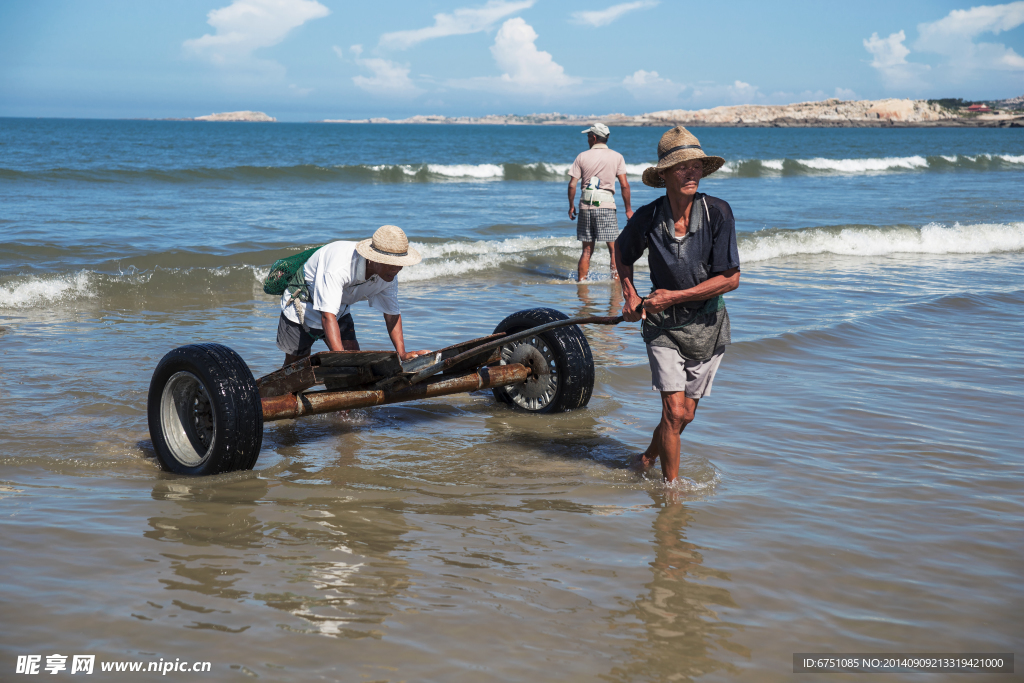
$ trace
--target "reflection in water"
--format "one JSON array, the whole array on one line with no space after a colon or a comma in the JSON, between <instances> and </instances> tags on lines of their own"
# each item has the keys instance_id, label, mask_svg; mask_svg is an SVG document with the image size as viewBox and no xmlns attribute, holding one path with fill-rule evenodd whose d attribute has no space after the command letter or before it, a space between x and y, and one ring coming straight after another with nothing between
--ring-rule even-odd
<instances>
[{"instance_id":1,"label":"reflection in water","mask_svg":"<svg viewBox=\"0 0 1024 683\"><path fill-rule=\"evenodd\" d=\"M739 627L720 620L715 606L733 608L737 607L727 589L711 584L730 580L728 574L705 567L697 546L685 540L685 529L692 519L691 511L669 492L652 495L661 508L653 523L655 557L651 563L652 579L646 586L647 593L636 600L628 610L613 615L613 621L634 626L638 621L643 632L629 651L632 661L625 666L613 668L608 675L614 680L643 681L685 681L718 670L735 671L733 666L712 656L715 649L725 650L749 659L748 649L727 639Z\"/></svg>"},{"instance_id":2,"label":"reflection in water","mask_svg":"<svg viewBox=\"0 0 1024 683\"><path fill-rule=\"evenodd\" d=\"M509 408L501 407L485 418L484 423L489 433L487 440L488 447L508 455L516 454L521 457L506 459L510 463L517 462L526 467L536 467L537 463L530 456L541 454L550 466L557 459L593 461L611 469L624 469L627 464L622 455L628 451L627 446L613 436L614 431L594 417L592 413L583 410L560 414L554 419L549 415L536 415Z\"/></svg>"},{"instance_id":3,"label":"reflection in water","mask_svg":"<svg viewBox=\"0 0 1024 683\"><path fill-rule=\"evenodd\" d=\"M407 529L400 503L352 494L346 466L305 471L294 462L290 474L300 480L317 479L316 486L277 480L271 497L268 481L251 472L204 479L179 479L159 481L153 489L153 499L175 503L175 507L149 519L147 538L172 544L161 556L168 564L171 573L161 572L160 584L175 594L171 605L185 611L178 614L154 613L153 618L178 616L195 618L186 628L239 632L254 626L281 622L280 617L266 614L265 606L290 613L298 619L278 625L290 631L355 638L382 637L384 620L392 614L391 602L409 583L405 563L391 557ZM341 440L339 450L349 451L354 440ZM344 463L350 453L336 453Z\"/></svg>"},{"instance_id":4,"label":"reflection in water","mask_svg":"<svg viewBox=\"0 0 1024 683\"><path fill-rule=\"evenodd\" d=\"M594 284L582 283L577 285L577 295L582 305L572 316L592 315L597 316L619 316L623 302L621 288L617 280L608 283ZM583 329L591 346L596 364L614 363L616 357L625 350L625 345L616 331L616 326L596 325L584 325ZM605 288L609 290L607 295L604 294Z\"/></svg>"}]
</instances>

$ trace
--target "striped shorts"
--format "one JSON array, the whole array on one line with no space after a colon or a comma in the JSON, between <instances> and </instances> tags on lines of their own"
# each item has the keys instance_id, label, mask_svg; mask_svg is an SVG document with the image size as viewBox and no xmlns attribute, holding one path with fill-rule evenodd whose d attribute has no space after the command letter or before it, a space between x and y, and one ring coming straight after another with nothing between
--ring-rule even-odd
<instances>
[{"instance_id":1,"label":"striped shorts","mask_svg":"<svg viewBox=\"0 0 1024 683\"><path fill-rule=\"evenodd\" d=\"M577 226L577 239L583 242L612 242L616 240L619 233L616 209L612 208L597 208L579 210Z\"/></svg>"}]
</instances>

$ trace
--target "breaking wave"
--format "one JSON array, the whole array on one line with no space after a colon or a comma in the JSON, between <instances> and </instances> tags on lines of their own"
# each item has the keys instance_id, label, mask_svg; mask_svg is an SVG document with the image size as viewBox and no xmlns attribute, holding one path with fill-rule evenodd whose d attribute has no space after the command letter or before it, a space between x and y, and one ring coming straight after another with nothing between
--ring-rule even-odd
<instances>
[{"instance_id":1,"label":"breaking wave","mask_svg":"<svg viewBox=\"0 0 1024 683\"><path fill-rule=\"evenodd\" d=\"M38 171L25 171L0 168L0 180L20 181L114 183L152 182L161 183L197 183L220 182L238 183L289 182L411 183L522 181L564 181L572 164L555 162L508 163L438 164L433 163L358 165L241 166L217 168L57 168ZM1024 169L1024 155L1000 154L942 155L868 158L747 159L731 160L724 165L715 177L760 177L812 175L857 175L902 172L941 172L1017 170ZM627 176L638 178L649 163L627 164Z\"/></svg>"},{"instance_id":2,"label":"breaking wave","mask_svg":"<svg viewBox=\"0 0 1024 683\"><path fill-rule=\"evenodd\" d=\"M241 182L375 182L380 183L506 181L565 181L572 163L537 162L533 163L437 164L429 163L409 164L347 165L243 166L218 168L163 169L148 168L96 168L90 169L56 168L43 171L22 171L0 168L0 179L16 180L94 182L99 183L159 182L166 183ZM627 164L627 174L638 177L648 164Z\"/></svg>"},{"instance_id":3,"label":"breaking wave","mask_svg":"<svg viewBox=\"0 0 1024 683\"><path fill-rule=\"evenodd\" d=\"M945 226L933 223L920 228L905 226L850 226L820 227L795 230L770 229L743 235L739 239L741 261L748 263L801 254L830 254L854 256L874 256L898 254L986 254L1024 251L1024 223L960 225Z\"/></svg>"},{"instance_id":4,"label":"breaking wave","mask_svg":"<svg viewBox=\"0 0 1024 683\"><path fill-rule=\"evenodd\" d=\"M17 279L9 283L0 284L0 309L14 309L34 307L96 296L92 286L95 280L95 274L90 271L84 270L71 274L48 276L31 276Z\"/></svg>"},{"instance_id":5,"label":"breaking wave","mask_svg":"<svg viewBox=\"0 0 1024 683\"><path fill-rule=\"evenodd\" d=\"M718 173L739 177L753 177L787 175L856 175L914 171L921 172L981 171L1019 169L1024 168L1024 155L996 154L980 154L976 155L944 155L866 158L852 158L832 159L819 157L806 159L752 159L727 162Z\"/></svg>"},{"instance_id":6,"label":"breaking wave","mask_svg":"<svg viewBox=\"0 0 1024 683\"><path fill-rule=\"evenodd\" d=\"M141 269L131 265L132 258L124 258L125 265L112 272L86 268L68 273L17 275L0 280L0 311L124 296L139 298L196 298L215 299L222 296L264 298L261 285L272 261L281 256L282 248L269 245L260 249L250 249L241 254L194 254L178 251L145 255L134 260L140 263L161 264ZM793 256L827 254L858 257L901 255L970 255L1024 252L1024 221L1005 224L930 224L922 227L853 225L791 229L768 229L737 236L741 262L748 264ZM425 256L421 263L401 271L401 282L431 283L459 276L502 277L549 282L569 279L579 255L579 242L572 237L522 236L498 240L460 240L412 244ZM594 265L607 265L608 252L599 248L594 255ZM638 272L647 271L643 259L636 264ZM186 265L192 260L204 265Z\"/></svg>"}]
</instances>

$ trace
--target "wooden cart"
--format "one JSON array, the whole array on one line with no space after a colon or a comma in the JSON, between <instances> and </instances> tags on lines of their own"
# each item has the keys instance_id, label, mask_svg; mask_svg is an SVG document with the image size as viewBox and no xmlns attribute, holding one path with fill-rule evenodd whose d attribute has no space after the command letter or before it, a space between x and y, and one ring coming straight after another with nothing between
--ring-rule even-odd
<instances>
[{"instance_id":1,"label":"wooden cart","mask_svg":"<svg viewBox=\"0 0 1024 683\"><path fill-rule=\"evenodd\" d=\"M491 335L456 344L402 363L395 351L324 352L315 354L256 379L238 354L221 344L194 344L171 350L158 364L151 382L148 399L148 422L154 448L162 468L179 474L206 475L254 467L261 447L264 422L329 412L490 389L498 401L528 412L549 413L583 408L590 401L594 380L594 364L590 348L579 324L618 324L622 317L568 317L553 309L540 308L521 311L504 318Z\"/></svg>"}]
</instances>

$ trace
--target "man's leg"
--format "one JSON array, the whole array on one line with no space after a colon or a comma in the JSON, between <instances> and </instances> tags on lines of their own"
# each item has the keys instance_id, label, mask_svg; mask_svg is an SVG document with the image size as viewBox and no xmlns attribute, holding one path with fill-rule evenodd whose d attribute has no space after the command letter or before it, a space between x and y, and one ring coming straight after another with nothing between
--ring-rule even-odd
<instances>
[{"instance_id":1,"label":"man's leg","mask_svg":"<svg viewBox=\"0 0 1024 683\"><path fill-rule=\"evenodd\" d=\"M617 281L617 277L615 254L615 241L610 241L606 243L608 247L610 256L611 277L614 283Z\"/></svg>"},{"instance_id":2,"label":"man's leg","mask_svg":"<svg viewBox=\"0 0 1024 683\"><path fill-rule=\"evenodd\" d=\"M279 322L277 345L285 353L284 366L298 361L310 355L311 349L316 340L300 325L289 320L282 313ZM354 322L350 314L346 314L338 322L342 345L342 349L348 351L359 351L360 347L355 334ZM318 338L322 338L323 330L312 330Z\"/></svg>"},{"instance_id":3,"label":"man's leg","mask_svg":"<svg viewBox=\"0 0 1024 683\"><path fill-rule=\"evenodd\" d=\"M662 403L662 417L654 432L651 444L635 465L645 470L653 466L660 458L665 479L671 482L678 477L680 453L680 434L693 419L700 398L710 393L714 378L724 353L724 346L706 361L690 361L682 358L675 349L648 345L647 350L651 364L653 388L659 391Z\"/></svg>"},{"instance_id":4,"label":"man's leg","mask_svg":"<svg viewBox=\"0 0 1024 683\"><path fill-rule=\"evenodd\" d=\"M595 242L593 241L584 241L582 244L582 252L578 264L578 281L582 281L586 279L589 272L590 261L593 253Z\"/></svg>"},{"instance_id":5,"label":"man's leg","mask_svg":"<svg viewBox=\"0 0 1024 683\"><path fill-rule=\"evenodd\" d=\"M699 400L686 397L683 391L661 392L662 408L661 420L654 431L650 446L642 457L644 470L654 465L655 460L660 459L665 480L671 482L678 478L680 457L680 436L686 425L693 421Z\"/></svg>"}]
</instances>

